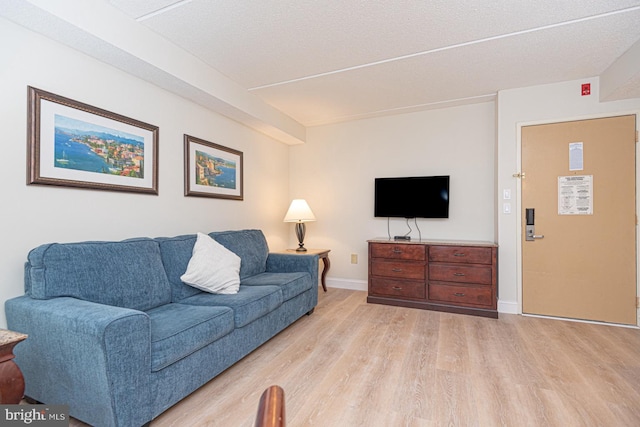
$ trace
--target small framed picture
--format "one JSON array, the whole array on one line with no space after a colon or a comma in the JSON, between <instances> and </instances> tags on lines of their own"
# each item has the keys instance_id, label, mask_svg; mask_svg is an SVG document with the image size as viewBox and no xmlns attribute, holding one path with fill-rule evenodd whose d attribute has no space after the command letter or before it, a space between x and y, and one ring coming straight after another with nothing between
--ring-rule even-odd
<instances>
[{"instance_id":1,"label":"small framed picture","mask_svg":"<svg viewBox=\"0 0 640 427\"><path fill-rule=\"evenodd\" d=\"M158 127L35 88L28 86L28 173L27 184L50 185L105 190L158 194Z\"/></svg>"},{"instance_id":2,"label":"small framed picture","mask_svg":"<svg viewBox=\"0 0 640 427\"><path fill-rule=\"evenodd\" d=\"M239 200L243 200L243 153L239 151L184 134L185 176L185 196L207 197Z\"/></svg>"}]
</instances>

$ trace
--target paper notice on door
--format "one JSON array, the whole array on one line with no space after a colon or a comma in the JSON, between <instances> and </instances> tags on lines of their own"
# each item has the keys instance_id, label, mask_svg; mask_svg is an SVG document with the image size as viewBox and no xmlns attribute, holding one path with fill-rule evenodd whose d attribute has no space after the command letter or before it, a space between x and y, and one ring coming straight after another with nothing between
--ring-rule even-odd
<instances>
[{"instance_id":1,"label":"paper notice on door","mask_svg":"<svg viewBox=\"0 0 640 427\"><path fill-rule=\"evenodd\" d=\"M576 171L583 170L584 167L583 162L583 142L574 142L569 144L569 171Z\"/></svg>"},{"instance_id":2,"label":"paper notice on door","mask_svg":"<svg viewBox=\"0 0 640 427\"><path fill-rule=\"evenodd\" d=\"M593 175L586 175L584 176L562 176L558 177L558 215L593 215Z\"/></svg>"}]
</instances>

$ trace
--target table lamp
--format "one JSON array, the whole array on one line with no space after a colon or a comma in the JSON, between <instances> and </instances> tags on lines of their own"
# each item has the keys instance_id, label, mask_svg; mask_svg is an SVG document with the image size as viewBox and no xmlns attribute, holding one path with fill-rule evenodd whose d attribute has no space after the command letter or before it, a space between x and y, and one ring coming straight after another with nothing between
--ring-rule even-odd
<instances>
[{"instance_id":1,"label":"table lamp","mask_svg":"<svg viewBox=\"0 0 640 427\"><path fill-rule=\"evenodd\" d=\"M295 222L296 224L295 229L299 244L299 247L295 250L298 252L306 252L307 250L304 246L304 240L306 228L305 222L315 221L316 219L307 202L303 199L294 199L291 203L289 208L284 218L284 222Z\"/></svg>"}]
</instances>

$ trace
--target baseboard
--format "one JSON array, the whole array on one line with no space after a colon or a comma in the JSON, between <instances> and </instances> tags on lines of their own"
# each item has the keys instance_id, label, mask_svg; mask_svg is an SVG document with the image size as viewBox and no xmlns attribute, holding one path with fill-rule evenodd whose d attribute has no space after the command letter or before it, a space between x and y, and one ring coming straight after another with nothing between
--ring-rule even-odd
<instances>
[{"instance_id":1,"label":"baseboard","mask_svg":"<svg viewBox=\"0 0 640 427\"><path fill-rule=\"evenodd\" d=\"M498 300L498 312L500 313L513 314L519 314L519 306L517 302L518 301L512 301Z\"/></svg>"},{"instance_id":2,"label":"baseboard","mask_svg":"<svg viewBox=\"0 0 640 427\"><path fill-rule=\"evenodd\" d=\"M353 290L362 291L368 291L368 282L365 280L341 279L339 278L327 278L326 283L328 288L336 288Z\"/></svg>"}]
</instances>

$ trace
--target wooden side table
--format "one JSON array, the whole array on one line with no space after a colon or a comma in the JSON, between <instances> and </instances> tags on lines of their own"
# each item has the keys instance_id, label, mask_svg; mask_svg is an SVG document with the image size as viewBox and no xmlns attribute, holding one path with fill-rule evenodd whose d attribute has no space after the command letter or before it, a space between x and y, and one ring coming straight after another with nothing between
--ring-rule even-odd
<instances>
[{"instance_id":1,"label":"wooden side table","mask_svg":"<svg viewBox=\"0 0 640 427\"><path fill-rule=\"evenodd\" d=\"M331 249L309 249L305 252L299 252L295 249L285 249L287 250L275 252L278 253L282 253L300 255L317 255L323 262L324 267L321 276L321 282L324 292L327 292L326 281L325 282L326 275L330 268L330 263L328 255Z\"/></svg>"},{"instance_id":2,"label":"wooden side table","mask_svg":"<svg viewBox=\"0 0 640 427\"><path fill-rule=\"evenodd\" d=\"M18 366L14 361L13 348L20 342L27 338L27 335L3 329L0 329L0 404L18 404L23 396L25 387L24 378Z\"/></svg>"}]
</instances>

